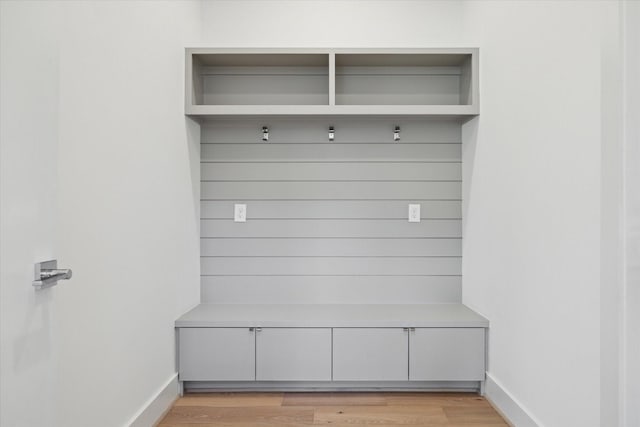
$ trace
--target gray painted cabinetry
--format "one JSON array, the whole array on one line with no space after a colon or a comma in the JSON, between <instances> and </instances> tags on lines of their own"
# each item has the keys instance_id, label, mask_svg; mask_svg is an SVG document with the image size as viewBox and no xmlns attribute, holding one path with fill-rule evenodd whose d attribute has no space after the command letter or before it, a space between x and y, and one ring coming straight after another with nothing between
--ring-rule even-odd
<instances>
[{"instance_id":1,"label":"gray painted cabinetry","mask_svg":"<svg viewBox=\"0 0 640 427\"><path fill-rule=\"evenodd\" d=\"M346 49L290 49L286 50L266 49L235 49L191 48L186 50L186 113L193 116L282 115L302 115L311 116L334 115L419 115L470 116L478 114L478 50L465 48L417 49L370 49L366 50Z\"/></svg>"},{"instance_id":2,"label":"gray painted cabinetry","mask_svg":"<svg viewBox=\"0 0 640 427\"><path fill-rule=\"evenodd\" d=\"M484 350L485 332L484 328L335 328L334 333L334 352L333 356L334 380L383 381L451 381L484 380L485 370L485 359Z\"/></svg>"},{"instance_id":3,"label":"gray painted cabinetry","mask_svg":"<svg viewBox=\"0 0 640 427\"><path fill-rule=\"evenodd\" d=\"M332 344L330 328L261 328L256 333L256 380L261 381L331 381L331 348Z\"/></svg>"},{"instance_id":4,"label":"gray painted cabinetry","mask_svg":"<svg viewBox=\"0 0 640 427\"><path fill-rule=\"evenodd\" d=\"M312 328L308 327L286 328L234 328L207 327L203 328L179 328L179 372L181 381L216 382L260 381L333 382L350 381L363 382L446 381L483 381L485 369L485 328Z\"/></svg>"},{"instance_id":5,"label":"gray painted cabinetry","mask_svg":"<svg viewBox=\"0 0 640 427\"><path fill-rule=\"evenodd\" d=\"M356 381L408 381L408 332L402 328L336 328L334 332L334 380L345 381L351 380Z\"/></svg>"},{"instance_id":6,"label":"gray painted cabinetry","mask_svg":"<svg viewBox=\"0 0 640 427\"><path fill-rule=\"evenodd\" d=\"M485 377L485 328L459 328L411 328L409 334L409 379L415 381L433 381L474 380L483 381Z\"/></svg>"},{"instance_id":7,"label":"gray painted cabinetry","mask_svg":"<svg viewBox=\"0 0 640 427\"><path fill-rule=\"evenodd\" d=\"M180 330L179 339L179 373L181 381L249 381L255 379L255 342L254 331L249 328L185 328Z\"/></svg>"},{"instance_id":8,"label":"gray painted cabinetry","mask_svg":"<svg viewBox=\"0 0 640 427\"><path fill-rule=\"evenodd\" d=\"M201 304L176 320L179 380L187 389L360 389L481 390L485 373L487 320L461 304L462 266L462 122L479 114L478 49L235 49L187 48L185 112L200 124ZM407 221L408 205L420 205L419 221ZM235 205L240 203L246 218L234 221Z\"/></svg>"},{"instance_id":9,"label":"gray painted cabinetry","mask_svg":"<svg viewBox=\"0 0 640 427\"><path fill-rule=\"evenodd\" d=\"M479 390L484 379L485 365L485 333L488 321L461 304L399 305L392 304L286 305L201 304L178 319L179 379L190 389L260 389L266 387L296 389L371 389L383 387L398 389L446 389Z\"/></svg>"}]
</instances>

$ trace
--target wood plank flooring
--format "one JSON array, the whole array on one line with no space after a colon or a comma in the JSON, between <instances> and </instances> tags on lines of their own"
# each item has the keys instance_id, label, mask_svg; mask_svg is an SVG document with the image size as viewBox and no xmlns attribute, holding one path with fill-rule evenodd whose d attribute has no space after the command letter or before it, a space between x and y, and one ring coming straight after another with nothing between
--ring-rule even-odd
<instances>
[{"instance_id":1,"label":"wood plank flooring","mask_svg":"<svg viewBox=\"0 0 640 427\"><path fill-rule=\"evenodd\" d=\"M385 426L483 427L507 427L506 423L484 398L472 393L405 393L391 392L345 393L206 393L188 394L178 400L160 423L158 427L200 427L227 426L231 427L258 426L277 426L286 427L312 425L329 425L333 427L340 427L364 425Z\"/></svg>"}]
</instances>

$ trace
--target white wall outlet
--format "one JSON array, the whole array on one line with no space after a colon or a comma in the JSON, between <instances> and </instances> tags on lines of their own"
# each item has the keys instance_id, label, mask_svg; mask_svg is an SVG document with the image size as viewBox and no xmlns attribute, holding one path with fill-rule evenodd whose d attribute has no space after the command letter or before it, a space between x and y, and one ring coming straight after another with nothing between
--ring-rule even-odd
<instances>
[{"instance_id":1,"label":"white wall outlet","mask_svg":"<svg viewBox=\"0 0 640 427\"><path fill-rule=\"evenodd\" d=\"M235 204L234 207L234 221L237 222L246 222L247 209L246 204Z\"/></svg>"},{"instance_id":2,"label":"white wall outlet","mask_svg":"<svg viewBox=\"0 0 640 427\"><path fill-rule=\"evenodd\" d=\"M409 204L408 207L408 221L411 222L420 222L421 215L420 211L421 205L419 204Z\"/></svg>"}]
</instances>

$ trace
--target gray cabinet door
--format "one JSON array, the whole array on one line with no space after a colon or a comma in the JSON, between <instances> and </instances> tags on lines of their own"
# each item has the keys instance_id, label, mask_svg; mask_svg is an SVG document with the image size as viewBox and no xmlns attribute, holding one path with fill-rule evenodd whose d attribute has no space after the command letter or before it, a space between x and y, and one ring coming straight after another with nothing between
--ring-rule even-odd
<instances>
[{"instance_id":1,"label":"gray cabinet door","mask_svg":"<svg viewBox=\"0 0 640 427\"><path fill-rule=\"evenodd\" d=\"M255 334L253 330L248 328L179 328L179 380L184 381L251 381L255 379Z\"/></svg>"},{"instance_id":2,"label":"gray cabinet door","mask_svg":"<svg viewBox=\"0 0 640 427\"><path fill-rule=\"evenodd\" d=\"M473 381L485 379L485 328L417 328L410 333L410 380L427 381Z\"/></svg>"},{"instance_id":3,"label":"gray cabinet door","mask_svg":"<svg viewBox=\"0 0 640 427\"><path fill-rule=\"evenodd\" d=\"M263 381L331 381L331 328L263 328L256 333L256 379Z\"/></svg>"},{"instance_id":4,"label":"gray cabinet door","mask_svg":"<svg viewBox=\"0 0 640 427\"><path fill-rule=\"evenodd\" d=\"M333 380L338 381L406 381L408 377L408 332L400 328L335 328L333 346Z\"/></svg>"}]
</instances>

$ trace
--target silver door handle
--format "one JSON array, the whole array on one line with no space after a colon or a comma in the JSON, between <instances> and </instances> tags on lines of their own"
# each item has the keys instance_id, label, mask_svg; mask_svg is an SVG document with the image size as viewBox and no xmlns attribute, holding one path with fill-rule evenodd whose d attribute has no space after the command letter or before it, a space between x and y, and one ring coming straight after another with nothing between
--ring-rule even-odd
<instances>
[{"instance_id":1,"label":"silver door handle","mask_svg":"<svg viewBox=\"0 0 640 427\"><path fill-rule=\"evenodd\" d=\"M72 278L72 270L68 269L53 269L40 272L40 279L43 280L55 279L58 280L66 280Z\"/></svg>"},{"instance_id":2,"label":"silver door handle","mask_svg":"<svg viewBox=\"0 0 640 427\"><path fill-rule=\"evenodd\" d=\"M57 269L57 260L51 260L35 264L33 286L37 289L43 289L55 285L60 280L69 280L72 276L72 269Z\"/></svg>"}]
</instances>

